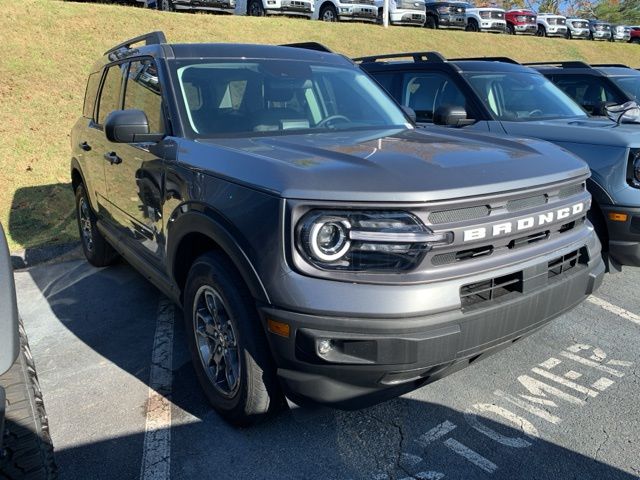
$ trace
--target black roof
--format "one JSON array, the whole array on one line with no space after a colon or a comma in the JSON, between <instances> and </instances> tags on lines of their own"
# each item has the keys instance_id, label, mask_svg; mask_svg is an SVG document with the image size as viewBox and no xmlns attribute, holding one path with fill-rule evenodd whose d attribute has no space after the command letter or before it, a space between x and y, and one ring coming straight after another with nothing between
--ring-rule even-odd
<instances>
[{"instance_id":1,"label":"black roof","mask_svg":"<svg viewBox=\"0 0 640 480\"><path fill-rule=\"evenodd\" d=\"M337 54L320 44L312 42L277 46L256 44L222 43L202 43L176 44L166 43L166 38L162 32L152 32L124 42L108 50L97 66L96 70L106 63L133 56L146 55L159 58L180 59L202 58L207 59L273 59L305 61L339 65L348 65L352 62L341 55Z\"/></svg>"}]
</instances>

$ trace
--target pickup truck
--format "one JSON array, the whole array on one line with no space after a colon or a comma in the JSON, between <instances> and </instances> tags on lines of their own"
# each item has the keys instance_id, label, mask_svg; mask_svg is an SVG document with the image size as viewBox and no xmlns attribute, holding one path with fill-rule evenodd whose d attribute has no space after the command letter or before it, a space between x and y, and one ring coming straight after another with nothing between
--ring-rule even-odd
<instances>
[{"instance_id":1,"label":"pickup truck","mask_svg":"<svg viewBox=\"0 0 640 480\"><path fill-rule=\"evenodd\" d=\"M466 4L458 1L429 1L425 3L426 9L426 16L425 27L432 29L459 29L463 30L467 27L466 12Z\"/></svg>"},{"instance_id":2,"label":"pickup truck","mask_svg":"<svg viewBox=\"0 0 640 480\"><path fill-rule=\"evenodd\" d=\"M505 18L505 10L493 7L477 7L471 4L465 4L465 11L467 22L466 31L477 32L504 33L507 31L507 24Z\"/></svg>"},{"instance_id":3,"label":"pickup truck","mask_svg":"<svg viewBox=\"0 0 640 480\"><path fill-rule=\"evenodd\" d=\"M537 17L536 13L530 10L522 9L513 9L506 12L505 16L507 24L507 29L508 33L514 35L519 34L534 35L538 32Z\"/></svg>"}]
</instances>

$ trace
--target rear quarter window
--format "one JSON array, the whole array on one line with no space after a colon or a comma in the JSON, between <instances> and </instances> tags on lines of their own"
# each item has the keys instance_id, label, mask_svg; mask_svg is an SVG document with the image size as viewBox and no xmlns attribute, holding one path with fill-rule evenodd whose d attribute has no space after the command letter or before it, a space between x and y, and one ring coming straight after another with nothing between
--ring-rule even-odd
<instances>
[{"instance_id":1,"label":"rear quarter window","mask_svg":"<svg viewBox=\"0 0 640 480\"><path fill-rule=\"evenodd\" d=\"M97 92L101 75L99 74L102 72L97 72L90 74L87 83L85 94L83 110L83 116L87 118L93 118L94 109L96 100Z\"/></svg>"}]
</instances>

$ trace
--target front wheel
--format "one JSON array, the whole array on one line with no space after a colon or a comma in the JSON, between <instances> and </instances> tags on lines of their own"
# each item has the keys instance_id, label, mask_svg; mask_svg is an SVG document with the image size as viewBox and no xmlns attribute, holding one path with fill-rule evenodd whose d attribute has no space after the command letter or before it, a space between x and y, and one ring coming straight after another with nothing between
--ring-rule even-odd
<instances>
[{"instance_id":1,"label":"front wheel","mask_svg":"<svg viewBox=\"0 0 640 480\"><path fill-rule=\"evenodd\" d=\"M227 258L218 252L210 252L199 257L191 267L185 287L184 308L185 322L190 352L198 379L209 401L223 418L233 424L247 426L266 417L284 405L284 398L280 390L265 334L251 295L239 274Z\"/></svg>"},{"instance_id":2,"label":"front wheel","mask_svg":"<svg viewBox=\"0 0 640 480\"><path fill-rule=\"evenodd\" d=\"M437 24L435 19L434 17L429 15L429 16L426 17L426 21L425 22L424 27L430 29L435 29L437 28Z\"/></svg>"},{"instance_id":3,"label":"front wheel","mask_svg":"<svg viewBox=\"0 0 640 480\"><path fill-rule=\"evenodd\" d=\"M547 35L547 33L545 27L541 26L539 26L537 32L536 31L536 36L541 37L546 37Z\"/></svg>"},{"instance_id":4,"label":"front wheel","mask_svg":"<svg viewBox=\"0 0 640 480\"><path fill-rule=\"evenodd\" d=\"M510 35L515 35L515 29L513 25L509 24L507 26L507 33Z\"/></svg>"},{"instance_id":5,"label":"front wheel","mask_svg":"<svg viewBox=\"0 0 640 480\"><path fill-rule=\"evenodd\" d=\"M157 5L158 5L158 9L164 11L168 12L172 12L175 11L175 7L172 1L173 0L160 0Z\"/></svg>"},{"instance_id":6,"label":"front wheel","mask_svg":"<svg viewBox=\"0 0 640 480\"><path fill-rule=\"evenodd\" d=\"M475 32L479 32L479 26L476 20L474 19L470 19L465 29L466 31Z\"/></svg>"},{"instance_id":7,"label":"front wheel","mask_svg":"<svg viewBox=\"0 0 640 480\"><path fill-rule=\"evenodd\" d=\"M247 14L250 16L262 17L266 15L266 13L263 5L261 1L259 0L252 0L249 5L248 8Z\"/></svg>"},{"instance_id":8,"label":"front wheel","mask_svg":"<svg viewBox=\"0 0 640 480\"><path fill-rule=\"evenodd\" d=\"M333 5L329 4L330 5L323 6L320 12L319 18L323 21L328 22L334 22L338 21L338 15L336 10Z\"/></svg>"}]
</instances>

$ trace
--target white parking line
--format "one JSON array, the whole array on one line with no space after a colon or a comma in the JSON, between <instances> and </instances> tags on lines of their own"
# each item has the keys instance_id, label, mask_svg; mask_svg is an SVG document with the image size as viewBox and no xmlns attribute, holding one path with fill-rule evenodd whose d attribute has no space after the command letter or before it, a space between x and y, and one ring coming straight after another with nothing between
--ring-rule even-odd
<instances>
[{"instance_id":1,"label":"white parking line","mask_svg":"<svg viewBox=\"0 0 640 480\"><path fill-rule=\"evenodd\" d=\"M163 297L158 304L157 322L153 347L146 418L146 423L140 479L145 480L168 480L170 476L171 442L171 408L172 404L169 398L172 390L172 363L173 341L174 309L173 304Z\"/></svg>"},{"instance_id":2,"label":"white parking line","mask_svg":"<svg viewBox=\"0 0 640 480\"><path fill-rule=\"evenodd\" d=\"M619 307L604 300L598 297L592 296L587 298L587 301L604 309L622 318L630 321L639 325L640 325L640 316L623 308Z\"/></svg>"},{"instance_id":3,"label":"white parking line","mask_svg":"<svg viewBox=\"0 0 640 480\"><path fill-rule=\"evenodd\" d=\"M456 453L462 456L481 469L488 473L494 473L498 468L498 466L486 458L452 438L449 438L443 443L449 448Z\"/></svg>"}]
</instances>

